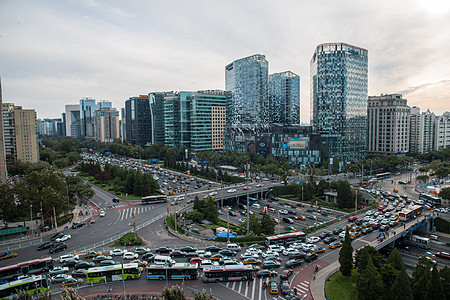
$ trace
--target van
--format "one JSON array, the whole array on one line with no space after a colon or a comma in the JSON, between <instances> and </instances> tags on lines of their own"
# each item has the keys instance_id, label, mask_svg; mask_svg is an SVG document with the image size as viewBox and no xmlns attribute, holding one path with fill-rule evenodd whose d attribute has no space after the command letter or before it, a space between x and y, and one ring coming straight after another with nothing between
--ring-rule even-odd
<instances>
[{"instance_id":1,"label":"van","mask_svg":"<svg viewBox=\"0 0 450 300\"><path fill-rule=\"evenodd\" d=\"M174 264L175 262L170 256L166 256L158 255L154 257L153 263L155 264L164 265L168 264L170 266Z\"/></svg>"},{"instance_id":2,"label":"van","mask_svg":"<svg viewBox=\"0 0 450 300\"><path fill-rule=\"evenodd\" d=\"M237 252L241 250L241 247L238 245L234 243L230 243L228 244L227 245L227 249L230 250Z\"/></svg>"}]
</instances>

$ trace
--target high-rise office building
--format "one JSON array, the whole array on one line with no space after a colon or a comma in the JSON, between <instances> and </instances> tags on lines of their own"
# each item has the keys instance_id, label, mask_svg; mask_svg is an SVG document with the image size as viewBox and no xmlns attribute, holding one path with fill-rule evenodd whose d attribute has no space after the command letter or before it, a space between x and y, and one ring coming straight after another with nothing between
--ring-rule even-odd
<instances>
[{"instance_id":1,"label":"high-rise office building","mask_svg":"<svg viewBox=\"0 0 450 300\"><path fill-rule=\"evenodd\" d=\"M74 105L65 105L65 135L68 136L75 137L79 137L81 133L81 131L80 126L81 128L80 119L80 106L81 105L78 104Z\"/></svg>"},{"instance_id":2,"label":"high-rise office building","mask_svg":"<svg viewBox=\"0 0 450 300\"><path fill-rule=\"evenodd\" d=\"M0 114L0 184L6 184L7 182L7 170L6 162L5 141L4 137L3 116L3 110ZM0 79L0 108L3 108L2 100L2 96L1 77Z\"/></svg>"},{"instance_id":3,"label":"high-rise office building","mask_svg":"<svg viewBox=\"0 0 450 300\"><path fill-rule=\"evenodd\" d=\"M271 123L286 125L300 124L300 77L296 74L290 71L285 71L287 72L276 73L269 75L269 95L270 119Z\"/></svg>"},{"instance_id":4,"label":"high-rise office building","mask_svg":"<svg viewBox=\"0 0 450 300\"><path fill-rule=\"evenodd\" d=\"M435 128L434 145L433 150L438 150L436 151L442 150L448 148L450 148L450 112L446 112L441 116L437 116L435 119Z\"/></svg>"},{"instance_id":5,"label":"high-rise office building","mask_svg":"<svg viewBox=\"0 0 450 300\"><path fill-rule=\"evenodd\" d=\"M256 54L235 61L229 64L225 68L225 90L231 92L231 99L227 108L227 126L251 126L266 125L270 124L269 111L268 82L268 63L264 55Z\"/></svg>"},{"instance_id":6,"label":"high-rise office building","mask_svg":"<svg viewBox=\"0 0 450 300\"><path fill-rule=\"evenodd\" d=\"M150 109L151 113L152 125L152 144L165 144L164 106L164 96L172 94L169 92L155 92L149 94Z\"/></svg>"},{"instance_id":7,"label":"high-rise office building","mask_svg":"<svg viewBox=\"0 0 450 300\"><path fill-rule=\"evenodd\" d=\"M339 158L349 161L356 161L362 159L366 156L367 134L367 104L368 82L368 50L344 43L326 43L317 46L310 63L311 87L311 115L313 128L321 134L322 144L322 154L324 159L333 158Z\"/></svg>"},{"instance_id":8,"label":"high-rise office building","mask_svg":"<svg viewBox=\"0 0 450 300\"><path fill-rule=\"evenodd\" d=\"M5 147L6 154L11 156L11 159L26 162L35 163L39 161L39 152L37 140L36 113L34 109L24 109L20 106L16 106L11 103L3 103L2 106Z\"/></svg>"},{"instance_id":9,"label":"high-rise office building","mask_svg":"<svg viewBox=\"0 0 450 300\"><path fill-rule=\"evenodd\" d=\"M152 138L152 123L149 99L149 95L141 95L138 97L132 97L125 101L125 122L124 126L125 140L129 143L143 147L147 145L151 144Z\"/></svg>"},{"instance_id":10,"label":"high-rise office building","mask_svg":"<svg viewBox=\"0 0 450 300\"><path fill-rule=\"evenodd\" d=\"M102 142L111 142L119 138L119 112L115 109L105 107L98 110L94 111L94 125L95 139Z\"/></svg>"},{"instance_id":11,"label":"high-rise office building","mask_svg":"<svg viewBox=\"0 0 450 300\"><path fill-rule=\"evenodd\" d=\"M81 98L80 101L80 131L81 129L80 135L87 138L94 138L95 136L94 121L94 117L95 111L104 108L112 108L112 102L108 101L100 101L96 103L96 100L91 98Z\"/></svg>"},{"instance_id":12,"label":"high-rise office building","mask_svg":"<svg viewBox=\"0 0 450 300\"><path fill-rule=\"evenodd\" d=\"M46 118L44 119L37 119L37 132L38 134L47 135L64 135L63 126L63 122L61 118L54 119L50 119Z\"/></svg>"},{"instance_id":13,"label":"high-rise office building","mask_svg":"<svg viewBox=\"0 0 450 300\"><path fill-rule=\"evenodd\" d=\"M383 95L377 96L369 96L368 101L368 152L375 154L397 154L409 152L409 122L411 109L407 104L407 100L402 98L402 94L395 94Z\"/></svg>"},{"instance_id":14,"label":"high-rise office building","mask_svg":"<svg viewBox=\"0 0 450 300\"><path fill-rule=\"evenodd\" d=\"M420 108L416 107L411 107L410 126L410 152L417 154L424 154L433 151L435 128L435 114L427 110L426 112L420 113Z\"/></svg>"},{"instance_id":15,"label":"high-rise office building","mask_svg":"<svg viewBox=\"0 0 450 300\"><path fill-rule=\"evenodd\" d=\"M191 124L190 120L191 116L191 103L189 97L193 92L181 91L179 92L169 93L164 96L164 119L165 139L165 143L170 146L179 148L183 146L189 149L191 148Z\"/></svg>"}]
</instances>

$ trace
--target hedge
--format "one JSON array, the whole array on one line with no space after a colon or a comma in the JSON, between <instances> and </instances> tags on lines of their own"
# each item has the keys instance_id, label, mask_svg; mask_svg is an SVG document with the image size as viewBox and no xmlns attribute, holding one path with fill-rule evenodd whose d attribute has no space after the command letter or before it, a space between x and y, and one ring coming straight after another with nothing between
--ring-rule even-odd
<instances>
[{"instance_id":1,"label":"hedge","mask_svg":"<svg viewBox=\"0 0 450 300\"><path fill-rule=\"evenodd\" d=\"M436 229L437 231L442 232L448 234L450 234L450 222L446 220L439 217L436 217L434 220L434 225L435 223Z\"/></svg>"}]
</instances>

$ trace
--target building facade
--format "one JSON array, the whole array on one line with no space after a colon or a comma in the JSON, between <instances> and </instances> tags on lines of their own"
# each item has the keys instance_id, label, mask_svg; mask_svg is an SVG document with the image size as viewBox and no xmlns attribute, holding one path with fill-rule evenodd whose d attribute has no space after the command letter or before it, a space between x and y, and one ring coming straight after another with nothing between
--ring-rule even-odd
<instances>
[{"instance_id":1,"label":"building facade","mask_svg":"<svg viewBox=\"0 0 450 300\"><path fill-rule=\"evenodd\" d=\"M94 111L94 125L95 139L102 142L111 142L119 138L119 112L115 109L106 107L98 110Z\"/></svg>"},{"instance_id":2,"label":"building facade","mask_svg":"<svg viewBox=\"0 0 450 300\"><path fill-rule=\"evenodd\" d=\"M409 126L410 114L411 109L407 105L407 100L402 98L402 94L395 94L383 95L377 96L369 96L368 101L368 153L377 154L400 154L409 152L409 142L410 130Z\"/></svg>"},{"instance_id":3,"label":"building facade","mask_svg":"<svg viewBox=\"0 0 450 300\"><path fill-rule=\"evenodd\" d=\"M43 135L65 135L64 124L61 118L52 119L48 119L46 118L44 119L37 119L37 133Z\"/></svg>"},{"instance_id":4,"label":"building facade","mask_svg":"<svg viewBox=\"0 0 450 300\"><path fill-rule=\"evenodd\" d=\"M368 80L368 50L344 43L328 43L317 46L310 63L311 87L311 123L314 129L322 136L322 153L324 159L333 158L339 158L348 161L357 161L365 158L367 143L367 102Z\"/></svg>"},{"instance_id":5,"label":"building facade","mask_svg":"<svg viewBox=\"0 0 450 300\"><path fill-rule=\"evenodd\" d=\"M269 92L270 122L283 125L287 125L300 124L300 77L296 74L290 71L285 71L287 72L276 73L269 75Z\"/></svg>"},{"instance_id":6,"label":"building facade","mask_svg":"<svg viewBox=\"0 0 450 300\"><path fill-rule=\"evenodd\" d=\"M167 92L155 92L149 94L150 109L152 121L152 144L165 144L165 134L164 113L164 97L172 93Z\"/></svg>"},{"instance_id":7,"label":"building facade","mask_svg":"<svg viewBox=\"0 0 450 300\"><path fill-rule=\"evenodd\" d=\"M424 154L432 151L433 150L435 130L435 114L427 110L426 112L420 113L420 109L416 107L411 107L410 126L410 152L416 154Z\"/></svg>"},{"instance_id":8,"label":"building facade","mask_svg":"<svg viewBox=\"0 0 450 300\"><path fill-rule=\"evenodd\" d=\"M450 147L450 112L446 112L441 116L437 116L435 119L435 123L434 128L435 126L434 144L433 149L439 151Z\"/></svg>"},{"instance_id":9,"label":"building facade","mask_svg":"<svg viewBox=\"0 0 450 300\"><path fill-rule=\"evenodd\" d=\"M268 83L268 63L264 55L256 54L251 56L236 60L225 67L225 90L231 92L231 98L227 110L227 126L238 126L242 125L247 126L267 125L270 123L269 108Z\"/></svg>"},{"instance_id":10,"label":"building facade","mask_svg":"<svg viewBox=\"0 0 450 300\"><path fill-rule=\"evenodd\" d=\"M80 106L81 105L78 104L74 105L65 105L65 124L66 126L65 131L65 135L68 136L74 137L78 137L81 135L80 110Z\"/></svg>"},{"instance_id":11,"label":"building facade","mask_svg":"<svg viewBox=\"0 0 450 300\"><path fill-rule=\"evenodd\" d=\"M96 103L96 100L91 98L81 98L80 101L80 136L88 138L95 138L96 134L95 132L94 119L95 111L104 108L112 108L112 102L108 101L100 101Z\"/></svg>"},{"instance_id":12,"label":"building facade","mask_svg":"<svg viewBox=\"0 0 450 300\"><path fill-rule=\"evenodd\" d=\"M20 106L16 106L11 103L3 103L2 106L5 143L5 149L6 155L10 155L8 161L20 161L24 162L35 163L39 161L39 150L37 141L36 112L32 109L24 109Z\"/></svg>"},{"instance_id":13,"label":"building facade","mask_svg":"<svg viewBox=\"0 0 450 300\"><path fill-rule=\"evenodd\" d=\"M3 122L3 109L1 79L0 77L0 107L2 110L0 114L0 184L6 184L7 182L7 170L6 161L5 142L5 138Z\"/></svg>"},{"instance_id":14,"label":"building facade","mask_svg":"<svg viewBox=\"0 0 450 300\"><path fill-rule=\"evenodd\" d=\"M138 145L142 147L151 144L152 138L152 121L151 117L150 104L148 95L141 95L138 97L132 97L125 101L125 120L124 124L125 140L129 143L134 145Z\"/></svg>"}]
</instances>

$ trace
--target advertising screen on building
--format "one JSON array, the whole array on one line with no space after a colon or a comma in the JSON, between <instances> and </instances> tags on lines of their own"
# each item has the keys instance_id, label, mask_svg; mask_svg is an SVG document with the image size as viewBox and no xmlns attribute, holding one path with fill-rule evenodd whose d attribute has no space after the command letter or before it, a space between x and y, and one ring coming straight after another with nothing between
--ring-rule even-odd
<instances>
[{"instance_id":1,"label":"advertising screen on building","mask_svg":"<svg viewBox=\"0 0 450 300\"><path fill-rule=\"evenodd\" d=\"M307 150L308 148L309 141L309 137L291 137L287 139L287 149L292 150Z\"/></svg>"}]
</instances>

